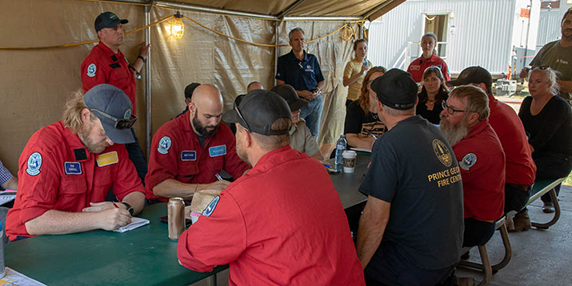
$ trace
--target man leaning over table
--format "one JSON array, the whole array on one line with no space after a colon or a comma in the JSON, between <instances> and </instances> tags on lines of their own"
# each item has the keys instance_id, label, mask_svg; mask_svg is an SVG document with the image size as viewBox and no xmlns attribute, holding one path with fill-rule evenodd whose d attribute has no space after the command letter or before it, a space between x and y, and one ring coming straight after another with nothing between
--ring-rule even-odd
<instances>
[{"instance_id":1,"label":"man leaning over table","mask_svg":"<svg viewBox=\"0 0 572 286\"><path fill-rule=\"evenodd\" d=\"M198 221L182 234L178 242L177 255L181 264L186 267L201 272L211 271L216 265L230 264L229 285L364 285L363 272L358 261L344 210L338 195L326 170L319 162L289 147L289 131L292 123L290 110L285 100L273 92L256 90L249 93L240 104L223 115L224 122L235 122L237 127L237 154L253 166L251 170L230 185L206 207Z\"/></svg>"},{"instance_id":2,"label":"man leaning over table","mask_svg":"<svg viewBox=\"0 0 572 286\"><path fill-rule=\"evenodd\" d=\"M6 233L11 241L26 237L48 234L64 234L82 232L96 229L113 230L128 224L132 215L141 211L145 200L144 189L133 165L123 144L131 143L135 141L130 129L136 119L132 114L132 106L130 100L121 89L107 84L94 86L85 94L78 92L67 102L62 120L42 128L33 134L19 158L19 188L13 208L8 212ZM114 194L119 202L104 202L105 198L112 186Z\"/></svg>"},{"instance_id":3,"label":"man leaning over table","mask_svg":"<svg viewBox=\"0 0 572 286\"><path fill-rule=\"evenodd\" d=\"M357 253L365 272L367 285L435 285L453 280L454 268L459 258L463 234L463 220L462 187L460 180L459 168L451 147L439 129L424 119L415 115L415 107L417 99L417 86L409 74L401 70L393 69L371 82L371 88L375 92L379 118L386 124L388 131L377 139L372 149L371 165L359 190L369 197L360 219L357 243Z\"/></svg>"}]
</instances>

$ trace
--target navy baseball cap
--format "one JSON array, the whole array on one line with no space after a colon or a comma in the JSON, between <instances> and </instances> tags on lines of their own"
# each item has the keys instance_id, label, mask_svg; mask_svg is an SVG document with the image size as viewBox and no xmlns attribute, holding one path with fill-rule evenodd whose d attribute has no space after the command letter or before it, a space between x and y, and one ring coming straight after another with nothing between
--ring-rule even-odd
<instances>
[{"instance_id":1,"label":"navy baseball cap","mask_svg":"<svg viewBox=\"0 0 572 286\"><path fill-rule=\"evenodd\" d=\"M410 74L400 69L391 69L382 76L375 79L371 84L371 88L376 94L380 102L384 105L393 109L402 110L407 110L413 108L417 100L417 96L418 86L412 78Z\"/></svg>"},{"instance_id":2,"label":"navy baseball cap","mask_svg":"<svg viewBox=\"0 0 572 286\"><path fill-rule=\"evenodd\" d=\"M283 130L272 130L271 127L275 121L282 118L291 119L291 113L287 101L274 92L264 90L253 90L245 96L238 106L234 105L233 109L228 111L223 114L223 120L228 123L238 123L250 132L254 132L263 135L280 135L289 133L290 127Z\"/></svg>"},{"instance_id":3,"label":"navy baseball cap","mask_svg":"<svg viewBox=\"0 0 572 286\"><path fill-rule=\"evenodd\" d=\"M128 23L128 19L119 19L119 17L115 14L111 12L106 12L102 13L96 18L95 23L95 27L96 33L104 28L115 28L119 23L124 24Z\"/></svg>"},{"instance_id":4,"label":"navy baseball cap","mask_svg":"<svg viewBox=\"0 0 572 286\"><path fill-rule=\"evenodd\" d=\"M106 84L100 84L89 90L84 96L85 104L92 113L99 118L107 135L114 143L121 144L127 144L134 143L135 139L130 129L136 121L136 117L132 115L132 105L130 100L126 94L120 89L112 85Z\"/></svg>"}]
</instances>

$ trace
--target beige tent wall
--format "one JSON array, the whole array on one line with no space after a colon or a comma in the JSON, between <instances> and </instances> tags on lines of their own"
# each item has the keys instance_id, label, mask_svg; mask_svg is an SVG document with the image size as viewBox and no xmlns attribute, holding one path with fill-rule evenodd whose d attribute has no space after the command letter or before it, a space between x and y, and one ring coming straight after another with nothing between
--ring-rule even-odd
<instances>
[{"instance_id":1,"label":"beige tent wall","mask_svg":"<svg viewBox=\"0 0 572 286\"><path fill-rule=\"evenodd\" d=\"M71 93L81 88L80 66L83 60L89 53L94 44L61 49L14 51L0 50L0 99L3 104L3 109L0 113L0 135L3 140L0 144L0 158L13 174L17 173L19 156L30 136L38 129L61 119L64 103ZM94 27L94 19L103 11L114 11L120 16L131 20L124 28L128 31L135 27L144 26L144 7L119 4L104 4L80 1L58 0L21 0L15 1L1 0L0 19L0 46L21 47L50 46L74 43L97 39ZM126 37L126 44L121 48L128 59L134 60L138 52L139 45L144 39L143 31ZM138 81L138 115L143 117L135 127L139 138L144 138L145 120L144 116L145 104L143 94L143 81Z\"/></svg>"}]
</instances>

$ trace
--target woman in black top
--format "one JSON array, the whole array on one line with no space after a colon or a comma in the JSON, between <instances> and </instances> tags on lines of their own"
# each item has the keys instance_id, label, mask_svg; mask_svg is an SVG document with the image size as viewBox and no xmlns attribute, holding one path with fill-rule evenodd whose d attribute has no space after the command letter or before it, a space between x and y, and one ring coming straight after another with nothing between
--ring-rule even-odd
<instances>
[{"instance_id":1,"label":"woman in black top","mask_svg":"<svg viewBox=\"0 0 572 286\"><path fill-rule=\"evenodd\" d=\"M572 113L569 104L559 96L559 88L555 72L549 68L536 68L529 74L529 89L530 95L524 99L519 111L519 116L529 137L529 142L532 152L533 159L537 167L536 179L556 179L568 176L572 168ZM544 203L543 212L555 212L550 196L547 194L542 197ZM560 184L555 190L558 195Z\"/></svg>"},{"instance_id":2,"label":"woman in black top","mask_svg":"<svg viewBox=\"0 0 572 286\"><path fill-rule=\"evenodd\" d=\"M362 85L358 99L348 105L345 119L344 132L346 138L349 146L371 150L373 144L376 138L384 133L386 129L385 125L379 120L377 113L377 106L374 99L376 95L371 90L370 85L373 80L383 75L386 71L386 68L377 66L370 69L365 76Z\"/></svg>"},{"instance_id":3,"label":"woman in black top","mask_svg":"<svg viewBox=\"0 0 572 286\"><path fill-rule=\"evenodd\" d=\"M448 90L445 84L445 81L439 67L435 66L431 66L424 71L423 76L422 91L418 94L419 100L416 110L416 113L430 122L434 124L440 124L440 114L443 109L442 106L442 102L448 98Z\"/></svg>"}]
</instances>

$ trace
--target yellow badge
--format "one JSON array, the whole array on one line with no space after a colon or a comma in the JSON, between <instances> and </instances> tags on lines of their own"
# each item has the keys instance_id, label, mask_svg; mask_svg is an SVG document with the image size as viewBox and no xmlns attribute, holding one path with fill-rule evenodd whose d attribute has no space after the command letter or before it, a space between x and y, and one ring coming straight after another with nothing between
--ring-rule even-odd
<instances>
[{"instance_id":1,"label":"yellow badge","mask_svg":"<svg viewBox=\"0 0 572 286\"><path fill-rule=\"evenodd\" d=\"M98 155L96 159L97 164L99 167L103 167L109 165L118 163L118 156L117 151L112 151L114 152L110 152Z\"/></svg>"}]
</instances>

